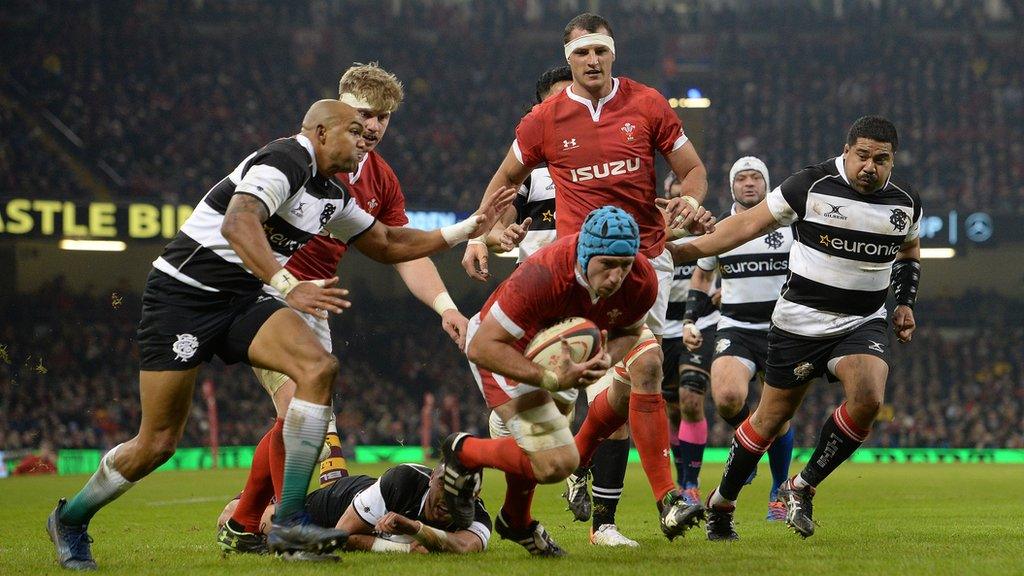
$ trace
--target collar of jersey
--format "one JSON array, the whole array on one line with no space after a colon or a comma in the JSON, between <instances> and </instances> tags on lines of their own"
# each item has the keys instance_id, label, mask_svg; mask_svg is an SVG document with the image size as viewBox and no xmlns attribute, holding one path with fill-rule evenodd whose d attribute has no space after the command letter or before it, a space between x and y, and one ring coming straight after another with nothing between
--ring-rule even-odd
<instances>
[{"instance_id":1,"label":"collar of jersey","mask_svg":"<svg viewBox=\"0 0 1024 576\"><path fill-rule=\"evenodd\" d=\"M619 78L612 77L613 87L608 95L599 99L596 108L592 105L592 101L588 98L575 94L572 90L572 85L566 88L566 93L569 98L586 106L591 115L594 122L600 121L600 115L604 105L612 99L617 93L619 85Z\"/></svg>"},{"instance_id":2,"label":"collar of jersey","mask_svg":"<svg viewBox=\"0 0 1024 576\"><path fill-rule=\"evenodd\" d=\"M360 161L357 169L355 172L349 173L349 180L350 184L356 183L359 179L364 166L370 154L368 151L363 157Z\"/></svg>"},{"instance_id":3,"label":"collar of jersey","mask_svg":"<svg viewBox=\"0 0 1024 576\"><path fill-rule=\"evenodd\" d=\"M590 298L592 304L595 304L599 300L599 296L597 294L589 284L587 280L581 273L578 267L574 265L574 271L575 277L578 283L586 289Z\"/></svg>"},{"instance_id":4,"label":"collar of jersey","mask_svg":"<svg viewBox=\"0 0 1024 576\"><path fill-rule=\"evenodd\" d=\"M316 162L315 151L312 143L304 134L297 134L295 138L297 142L301 144L306 149L310 156L310 161L314 176L317 176L318 168Z\"/></svg>"},{"instance_id":5,"label":"collar of jersey","mask_svg":"<svg viewBox=\"0 0 1024 576\"><path fill-rule=\"evenodd\" d=\"M839 155L834 160L838 173L845 183L856 191L852 184L845 173L845 166L843 156ZM874 192L875 193L881 192L883 190L888 186L891 180L891 173L885 184L879 189Z\"/></svg>"}]
</instances>

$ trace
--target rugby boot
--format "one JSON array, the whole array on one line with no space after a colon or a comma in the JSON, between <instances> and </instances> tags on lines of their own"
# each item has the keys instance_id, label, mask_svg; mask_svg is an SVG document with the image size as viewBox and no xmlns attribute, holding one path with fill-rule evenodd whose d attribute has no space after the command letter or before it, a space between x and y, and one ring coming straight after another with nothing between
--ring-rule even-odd
<instances>
[{"instance_id":1,"label":"rugby boot","mask_svg":"<svg viewBox=\"0 0 1024 576\"><path fill-rule=\"evenodd\" d=\"M343 546L347 542L348 534L345 530L330 528L323 528L312 523L306 511L300 511L286 518L280 519L275 516L270 532L267 537L268 551L286 556L292 556L299 552L315 556L326 555Z\"/></svg>"},{"instance_id":2,"label":"rugby boot","mask_svg":"<svg viewBox=\"0 0 1024 576\"><path fill-rule=\"evenodd\" d=\"M665 495L658 503L660 514L660 526L662 531L670 541L683 534L688 529L699 525L700 521L704 519L705 515L704 507L701 503L689 504L678 491L674 490Z\"/></svg>"},{"instance_id":3,"label":"rugby boot","mask_svg":"<svg viewBox=\"0 0 1024 576\"><path fill-rule=\"evenodd\" d=\"M707 505L706 531L708 540L713 541L728 541L737 540L739 537L734 528L734 519L735 505L731 504L710 505L710 495Z\"/></svg>"},{"instance_id":4,"label":"rugby boot","mask_svg":"<svg viewBox=\"0 0 1024 576\"><path fill-rule=\"evenodd\" d=\"M461 442L470 435L466 433L453 433L442 442L442 462L444 469L443 478L445 502L452 517L453 524L457 530L467 529L473 522L475 515L475 501L482 485L482 471L478 469L470 469L466 467L459 461L458 452Z\"/></svg>"},{"instance_id":5,"label":"rugby boot","mask_svg":"<svg viewBox=\"0 0 1024 576\"><path fill-rule=\"evenodd\" d=\"M813 519L813 498L816 491L814 487L809 485L802 488L795 488L792 478L780 485L778 493L778 501L785 503L786 513L785 521L797 534L804 538L808 538L814 534L816 524Z\"/></svg>"},{"instance_id":6,"label":"rugby boot","mask_svg":"<svg viewBox=\"0 0 1024 576\"><path fill-rule=\"evenodd\" d=\"M589 469L583 469L581 475L571 474L566 480L566 490L562 493L562 497L567 501L567 510L571 511L574 517L574 521L579 521L584 522L590 520L593 510L593 503L591 495L589 491L589 480L591 476Z\"/></svg>"},{"instance_id":7,"label":"rugby boot","mask_svg":"<svg viewBox=\"0 0 1024 576\"><path fill-rule=\"evenodd\" d=\"M639 547L639 543L627 537L620 532L615 524L603 524L595 531L592 527L590 534L590 542L594 545L598 546L617 547Z\"/></svg>"},{"instance_id":8,"label":"rugby boot","mask_svg":"<svg viewBox=\"0 0 1024 576\"><path fill-rule=\"evenodd\" d=\"M67 504L67 499L61 498L47 520L47 532L55 547L58 561L61 567L72 570L97 570L97 565L93 558L90 545L93 541L87 532L87 525L73 526L64 524L60 519L60 513Z\"/></svg>"},{"instance_id":9,"label":"rugby boot","mask_svg":"<svg viewBox=\"0 0 1024 576\"><path fill-rule=\"evenodd\" d=\"M779 500L769 502L768 506L768 510L766 518L768 522L784 522L786 519L786 505Z\"/></svg>"},{"instance_id":10,"label":"rugby boot","mask_svg":"<svg viewBox=\"0 0 1024 576\"><path fill-rule=\"evenodd\" d=\"M543 526L537 520L533 520L527 528L519 530L511 528L500 511L495 521L495 530L501 538L514 541L524 547L531 555L543 557L561 557L568 554L556 544Z\"/></svg>"},{"instance_id":11,"label":"rugby boot","mask_svg":"<svg viewBox=\"0 0 1024 576\"><path fill-rule=\"evenodd\" d=\"M682 495L687 504L693 505L701 503L701 498L699 488L695 487L686 488L682 491Z\"/></svg>"},{"instance_id":12,"label":"rugby boot","mask_svg":"<svg viewBox=\"0 0 1024 576\"><path fill-rule=\"evenodd\" d=\"M234 554L266 554L269 552L265 535L236 530L232 528L230 520L224 524L219 530L217 534L217 541L223 555Z\"/></svg>"}]
</instances>

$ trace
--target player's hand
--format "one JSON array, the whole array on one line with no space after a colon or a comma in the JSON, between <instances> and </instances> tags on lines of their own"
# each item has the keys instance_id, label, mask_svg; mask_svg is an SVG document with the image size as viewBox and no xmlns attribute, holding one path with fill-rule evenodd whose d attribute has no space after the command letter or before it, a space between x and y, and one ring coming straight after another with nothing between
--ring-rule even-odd
<instances>
[{"instance_id":1,"label":"player's hand","mask_svg":"<svg viewBox=\"0 0 1024 576\"><path fill-rule=\"evenodd\" d=\"M518 191L518 187L512 186L500 187L490 192L485 194L478 209L473 216L477 218L477 225L470 234L470 238L474 238L489 231L505 210L513 201Z\"/></svg>"},{"instance_id":2,"label":"player's hand","mask_svg":"<svg viewBox=\"0 0 1024 576\"><path fill-rule=\"evenodd\" d=\"M692 235L699 235L714 232L716 218L702 206L695 207L691 204L692 198L687 196L681 196L670 199L657 198L655 203L662 212L667 226L674 237L681 237L687 235L680 232L684 231Z\"/></svg>"},{"instance_id":3,"label":"player's hand","mask_svg":"<svg viewBox=\"0 0 1024 576\"><path fill-rule=\"evenodd\" d=\"M329 313L340 314L346 309L351 307L351 302L344 298L349 294L349 290L336 287L340 279L336 276L328 279L312 281L303 281L290 290L285 301L293 308L299 311L308 313L324 319L329 318Z\"/></svg>"},{"instance_id":4,"label":"player's hand","mask_svg":"<svg viewBox=\"0 0 1024 576\"><path fill-rule=\"evenodd\" d=\"M431 551L418 542L410 542L410 548L409 552L413 554L427 554Z\"/></svg>"},{"instance_id":5,"label":"player's hand","mask_svg":"<svg viewBox=\"0 0 1024 576\"><path fill-rule=\"evenodd\" d=\"M404 516L395 512L388 512L374 525L377 532L389 534L398 534L411 535L416 534L420 527L419 522L411 520Z\"/></svg>"},{"instance_id":6,"label":"player's hand","mask_svg":"<svg viewBox=\"0 0 1024 576\"><path fill-rule=\"evenodd\" d=\"M721 308L722 290L716 290L710 295L712 305L717 308Z\"/></svg>"},{"instance_id":7,"label":"player's hand","mask_svg":"<svg viewBox=\"0 0 1024 576\"><path fill-rule=\"evenodd\" d=\"M893 329L899 341L906 343L912 341L912 335L916 327L913 311L909 306L901 305L895 308L893 315Z\"/></svg>"},{"instance_id":8,"label":"player's hand","mask_svg":"<svg viewBox=\"0 0 1024 576\"><path fill-rule=\"evenodd\" d=\"M441 316L443 329L457 345L460 351L465 351L465 341L468 328L468 319L455 309L448 309Z\"/></svg>"},{"instance_id":9,"label":"player's hand","mask_svg":"<svg viewBox=\"0 0 1024 576\"><path fill-rule=\"evenodd\" d=\"M502 233L498 243L502 252L507 252L518 246L525 237L528 230L532 222L532 218L528 217L520 224L514 223L510 224Z\"/></svg>"},{"instance_id":10,"label":"player's hand","mask_svg":"<svg viewBox=\"0 0 1024 576\"><path fill-rule=\"evenodd\" d=\"M698 350L703 345L703 338L701 332L692 322L684 323L683 330L683 342L689 351L694 352Z\"/></svg>"},{"instance_id":11,"label":"player's hand","mask_svg":"<svg viewBox=\"0 0 1024 576\"><path fill-rule=\"evenodd\" d=\"M562 352L555 372L558 377L558 389L563 390L573 388L583 388L593 383L603 376L611 366L611 359L607 351L607 332L602 329L601 338L601 351L594 357L582 363L573 362L571 348L566 340L561 340Z\"/></svg>"},{"instance_id":12,"label":"player's hand","mask_svg":"<svg viewBox=\"0 0 1024 576\"><path fill-rule=\"evenodd\" d=\"M470 277L479 281L485 282L489 279L488 262L488 250L486 244L478 241L471 240L466 246L464 255L462 259L462 266Z\"/></svg>"}]
</instances>

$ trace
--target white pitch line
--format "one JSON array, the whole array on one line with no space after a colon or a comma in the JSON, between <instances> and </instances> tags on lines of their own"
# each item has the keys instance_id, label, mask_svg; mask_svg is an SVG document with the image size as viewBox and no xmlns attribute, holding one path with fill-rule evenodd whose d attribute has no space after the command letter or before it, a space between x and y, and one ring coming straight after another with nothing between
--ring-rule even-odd
<instances>
[{"instance_id":1,"label":"white pitch line","mask_svg":"<svg viewBox=\"0 0 1024 576\"><path fill-rule=\"evenodd\" d=\"M178 499L147 502L147 506L167 506L183 504L189 504L224 501L224 497L195 497L193 498Z\"/></svg>"}]
</instances>

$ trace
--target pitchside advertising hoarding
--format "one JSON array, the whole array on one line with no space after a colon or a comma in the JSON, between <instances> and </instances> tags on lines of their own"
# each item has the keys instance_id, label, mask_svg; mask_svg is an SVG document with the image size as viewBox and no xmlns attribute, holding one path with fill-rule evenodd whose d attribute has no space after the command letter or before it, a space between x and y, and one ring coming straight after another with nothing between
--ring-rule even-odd
<instances>
[{"instance_id":1,"label":"pitchside advertising hoarding","mask_svg":"<svg viewBox=\"0 0 1024 576\"><path fill-rule=\"evenodd\" d=\"M0 199L0 237L8 239L27 238L84 239L134 241L165 241L171 238L192 212L193 206L141 201L125 203L9 197ZM928 247L947 247L960 248L975 245L992 245L998 242L1024 240L1024 216L995 214L983 211L951 210L940 212L926 212L921 222L922 245ZM454 223L467 216L469 212L409 210L410 227L430 230Z\"/></svg>"},{"instance_id":2,"label":"pitchside advertising hoarding","mask_svg":"<svg viewBox=\"0 0 1024 576\"><path fill-rule=\"evenodd\" d=\"M118 203L95 201L91 202L17 197L0 198L0 237L15 239L19 237L36 238L114 240L128 241L167 240L173 237L182 224L192 212L193 206L151 202ZM452 224L469 214L451 211L409 211L410 226L429 230Z\"/></svg>"}]
</instances>

